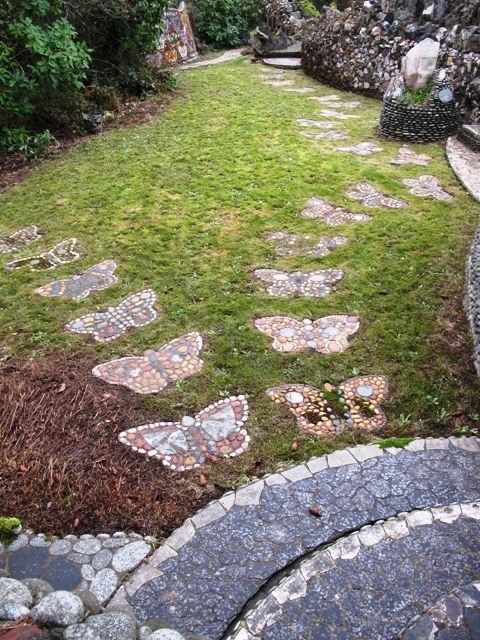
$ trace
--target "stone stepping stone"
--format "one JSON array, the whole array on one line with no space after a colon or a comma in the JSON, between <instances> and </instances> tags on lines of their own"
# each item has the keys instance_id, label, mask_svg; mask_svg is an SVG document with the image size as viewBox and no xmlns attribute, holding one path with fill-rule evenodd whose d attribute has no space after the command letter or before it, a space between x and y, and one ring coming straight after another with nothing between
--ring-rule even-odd
<instances>
[{"instance_id":1,"label":"stone stepping stone","mask_svg":"<svg viewBox=\"0 0 480 640\"><path fill-rule=\"evenodd\" d=\"M324 257L337 247L347 244L348 240L347 236L327 236L315 237L307 234L299 235L292 234L287 232L278 231L268 233L266 236L267 241L277 244L275 250L278 255L287 256Z\"/></svg>"},{"instance_id":2,"label":"stone stepping stone","mask_svg":"<svg viewBox=\"0 0 480 640\"><path fill-rule=\"evenodd\" d=\"M199 333L193 332L179 337L165 344L157 350L147 350L143 356L133 356L116 359L96 366L92 371L93 375L110 384L125 386L139 394L149 394L158 393L173 382L187 378L201 371L204 363L199 357L203 344L202 338Z\"/></svg>"},{"instance_id":3,"label":"stone stepping stone","mask_svg":"<svg viewBox=\"0 0 480 640\"><path fill-rule=\"evenodd\" d=\"M142 327L152 323L156 320L158 313L154 306L157 298L155 292L151 289L146 289L129 296L115 307L109 307L106 311L87 314L68 323L65 328L72 333L86 334L92 337L95 341L106 342L114 340L126 333L128 329Z\"/></svg>"},{"instance_id":4,"label":"stone stepping stone","mask_svg":"<svg viewBox=\"0 0 480 640\"><path fill-rule=\"evenodd\" d=\"M321 104L325 105L331 109L353 109L358 107L362 104L357 101L344 102L338 97L334 99L333 98L328 100L324 98L320 97L310 97L309 100L315 100Z\"/></svg>"},{"instance_id":5,"label":"stone stepping stone","mask_svg":"<svg viewBox=\"0 0 480 640\"><path fill-rule=\"evenodd\" d=\"M362 142L355 145L343 147L336 147L336 150L341 152L352 153L361 156L366 156L375 153L383 151L383 148L369 142Z\"/></svg>"},{"instance_id":6,"label":"stone stepping stone","mask_svg":"<svg viewBox=\"0 0 480 640\"><path fill-rule=\"evenodd\" d=\"M397 640L414 640L428 637L434 640L449 640L466 640L474 638L480 628L480 584L475 581L458 588L444 596L420 616L416 615L399 636ZM457 513L456 505L452 505L452 512Z\"/></svg>"},{"instance_id":7,"label":"stone stepping stone","mask_svg":"<svg viewBox=\"0 0 480 640\"><path fill-rule=\"evenodd\" d=\"M464 144L456 138L452 137L448 139L446 149L449 162L453 170L462 184L474 199L480 202L480 153L476 152Z\"/></svg>"},{"instance_id":8,"label":"stone stepping stone","mask_svg":"<svg viewBox=\"0 0 480 640\"><path fill-rule=\"evenodd\" d=\"M351 213L342 208L333 206L322 198L311 197L308 201L306 205L299 215L304 218L309 219L320 219L326 224L330 226L337 226L350 223L362 223L371 221L372 217L366 214L356 213Z\"/></svg>"},{"instance_id":9,"label":"stone stepping stone","mask_svg":"<svg viewBox=\"0 0 480 640\"><path fill-rule=\"evenodd\" d=\"M52 282L35 289L34 293L46 297L61 297L65 299L80 300L86 298L93 291L101 291L115 284L118 280L114 273L117 267L117 263L111 260L107 260L91 267L81 274L72 276Z\"/></svg>"},{"instance_id":10,"label":"stone stepping stone","mask_svg":"<svg viewBox=\"0 0 480 640\"><path fill-rule=\"evenodd\" d=\"M341 353L349 347L348 338L356 333L361 325L358 316L334 315L321 318L312 322L309 318L301 321L285 316L279 316L260 318L254 321L255 327L263 333L273 338L272 349L282 353L288 353L306 350L311 350L324 354Z\"/></svg>"},{"instance_id":11,"label":"stone stepping stone","mask_svg":"<svg viewBox=\"0 0 480 640\"><path fill-rule=\"evenodd\" d=\"M438 181L434 176L428 175L423 175L416 179L403 179L402 182L406 185L410 187L410 193L417 196L426 198L429 197L442 202L449 202L453 201L453 196L444 190L439 186Z\"/></svg>"},{"instance_id":12,"label":"stone stepping stone","mask_svg":"<svg viewBox=\"0 0 480 640\"><path fill-rule=\"evenodd\" d=\"M309 119L299 118L295 120L297 124L302 127L311 127L325 129L334 129L337 124L324 121L313 120Z\"/></svg>"},{"instance_id":13,"label":"stone stepping stone","mask_svg":"<svg viewBox=\"0 0 480 640\"><path fill-rule=\"evenodd\" d=\"M12 234L7 236L0 237L0 253L9 253L18 251L28 244L41 238L42 234L39 228L35 225L31 225Z\"/></svg>"},{"instance_id":14,"label":"stone stepping stone","mask_svg":"<svg viewBox=\"0 0 480 640\"><path fill-rule=\"evenodd\" d=\"M323 116L340 120L346 120L355 118L359 118L359 116L351 114L346 114L328 109L322 109L319 113Z\"/></svg>"},{"instance_id":15,"label":"stone stepping stone","mask_svg":"<svg viewBox=\"0 0 480 640\"><path fill-rule=\"evenodd\" d=\"M263 81L263 84L269 85L275 87L281 87L290 86L294 84L294 80L285 80L281 79L283 80L267 80Z\"/></svg>"},{"instance_id":16,"label":"stone stepping stone","mask_svg":"<svg viewBox=\"0 0 480 640\"><path fill-rule=\"evenodd\" d=\"M362 201L364 205L370 208L384 207L394 209L404 208L408 206L407 203L399 199L392 198L384 195L378 191L371 185L365 182L363 183L359 183L347 191L347 196L355 200Z\"/></svg>"},{"instance_id":17,"label":"stone stepping stone","mask_svg":"<svg viewBox=\"0 0 480 640\"><path fill-rule=\"evenodd\" d=\"M292 57L290 58L286 57L278 58L271 58L264 58L263 63L268 66L279 68L288 69L300 69L302 65L300 58L296 57Z\"/></svg>"},{"instance_id":18,"label":"stone stepping stone","mask_svg":"<svg viewBox=\"0 0 480 640\"><path fill-rule=\"evenodd\" d=\"M330 106L330 102L331 103L337 102L342 100L340 96L336 94L330 94L332 95L310 97L307 99L317 101L322 104L327 104L325 105Z\"/></svg>"},{"instance_id":19,"label":"stone stepping stone","mask_svg":"<svg viewBox=\"0 0 480 640\"><path fill-rule=\"evenodd\" d=\"M307 138L317 140L345 140L349 137L345 133L337 131L331 131L326 132L306 131L300 132L300 135Z\"/></svg>"},{"instance_id":20,"label":"stone stepping stone","mask_svg":"<svg viewBox=\"0 0 480 640\"><path fill-rule=\"evenodd\" d=\"M303 94L316 91L316 89L311 87L304 87L300 88L290 88L285 90L288 92L296 93L300 94Z\"/></svg>"},{"instance_id":21,"label":"stone stepping stone","mask_svg":"<svg viewBox=\"0 0 480 640\"><path fill-rule=\"evenodd\" d=\"M267 396L276 403L285 404L296 419L298 427L307 434L321 437L333 435L342 431L347 428L354 428L366 431L370 431L384 428L387 423L387 419L380 406L388 394L388 380L383 376L375 375L357 377L347 380L336 388L328 383L324 385L324 389L320 390L313 386L301 384L286 384L267 389Z\"/></svg>"},{"instance_id":22,"label":"stone stepping stone","mask_svg":"<svg viewBox=\"0 0 480 640\"><path fill-rule=\"evenodd\" d=\"M473 615L473 606L480 613L480 593L475 582L480 566L480 509L477 503L454 504L401 514L385 522L381 520L337 540L327 548L309 555L279 581L269 584L241 617L233 632L225 640L288 640L292 638L341 638L345 640L370 639L427 640L466 640L479 636L470 634L460 621L470 619L470 628L478 630L478 616ZM441 590L449 590L458 586L459 581L469 581L474 588L464 592L464 604L454 595L447 596L430 615L418 617L426 603L434 602ZM402 631L412 617L417 618L409 630Z\"/></svg>"},{"instance_id":23,"label":"stone stepping stone","mask_svg":"<svg viewBox=\"0 0 480 640\"><path fill-rule=\"evenodd\" d=\"M303 296L304 297L326 297L331 291L331 286L341 280L344 276L344 272L338 269L330 268L307 272L296 271L294 272L286 272L274 269L258 269L254 271L254 276L261 281L269 295L275 297Z\"/></svg>"},{"instance_id":24,"label":"stone stepping stone","mask_svg":"<svg viewBox=\"0 0 480 640\"><path fill-rule=\"evenodd\" d=\"M413 165L426 166L432 159L432 157L425 154L419 154L414 151L406 146L402 146L399 150L398 155L390 161L390 164L398 165L415 164Z\"/></svg>"},{"instance_id":25,"label":"stone stepping stone","mask_svg":"<svg viewBox=\"0 0 480 640\"><path fill-rule=\"evenodd\" d=\"M249 408L245 397L241 395L220 400L209 406L193 417L185 416L178 422L156 422L130 429L119 434L119 440L138 453L160 461L172 470L183 471L199 467L207 462L222 458L235 457L243 453L249 446L250 438L244 425L249 415Z\"/></svg>"},{"instance_id":26,"label":"stone stepping stone","mask_svg":"<svg viewBox=\"0 0 480 640\"><path fill-rule=\"evenodd\" d=\"M17 259L6 263L6 268L12 270L24 267L29 267L33 271L49 270L68 263L78 260L81 255L75 249L77 242L77 238L70 238L59 243L49 250L41 254L29 257Z\"/></svg>"},{"instance_id":27,"label":"stone stepping stone","mask_svg":"<svg viewBox=\"0 0 480 640\"><path fill-rule=\"evenodd\" d=\"M382 519L392 536L397 529L387 520L403 512L412 512L412 518L420 518L415 511L445 501L467 503L478 498L478 479L480 471L480 446L477 438L414 439L405 449L390 448L383 450L377 445L360 445L319 457L256 480L211 502L176 530L122 586L122 601L131 605L137 619L159 618L172 627L214 640L226 637L235 621L243 617L248 602L253 601L267 581L305 555L353 532L358 531L368 523ZM374 575L378 596L371 601L384 608L389 591L385 589L385 576L391 576L392 583L398 582L399 573L390 570L389 562L415 562L419 556L412 552L395 553L393 549L371 564L371 568L385 568L382 579ZM435 545L436 566L447 568L450 576L458 583L463 577L438 555L444 546ZM432 602L450 589L442 587L433 598L419 601L409 615L422 612L425 602ZM358 587L357 572L347 564L346 574ZM385 637L383 626L377 632L363 635L370 640ZM299 637L298 632L285 636L274 636L276 640L292 640ZM480 539L477 533L462 537L469 544ZM352 620L358 621L358 611L370 611L359 606L352 612ZM408 573L403 583L411 591L412 580ZM268 620L268 610L263 609L258 621ZM335 595L344 593L332 584L332 602ZM203 604L215 601L215 613ZM395 606L403 600L394 594L392 598ZM361 615L362 620L375 620L375 616ZM388 620L397 620L398 607ZM450 539L455 546L459 537L451 534ZM472 562L469 554L465 559L467 566ZM297 620L306 618L306 610ZM347 624L341 632L353 628ZM338 635L337 628L328 637ZM421 572L429 579L430 571Z\"/></svg>"}]
</instances>

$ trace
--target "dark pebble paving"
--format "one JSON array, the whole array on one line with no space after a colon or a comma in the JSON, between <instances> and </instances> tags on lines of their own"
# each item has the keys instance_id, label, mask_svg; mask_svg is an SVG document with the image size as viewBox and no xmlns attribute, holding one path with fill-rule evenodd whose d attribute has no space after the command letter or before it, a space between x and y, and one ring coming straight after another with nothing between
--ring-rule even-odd
<instances>
[{"instance_id":1,"label":"dark pebble paving","mask_svg":"<svg viewBox=\"0 0 480 640\"><path fill-rule=\"evenodd\" d=\"M306 479L273 486L264 485L258 504L235 505L221 518L198 529L172 557L154 565L159 575L144 584L128 598L138 619L144 621L153 617L163 619L174 628L206 636L210 640L219 640L244 606L274 574L296 559L329 541L377 520L438 504L473 501L479 497L480 456L476 452L454 447L450 444L449 448L413 452L404 450L396 455L388 454L359 463L323 470ZM388 565L393 559L386 554L384 576L388 578ZM452 585L445 579L445 587L436 594L445 593ZM310 508L321 511L321 517L312 516ZM387 593L382 601L389 602ZM438 558L443 558L440 548Z\"/></svg>"}]
</instances>

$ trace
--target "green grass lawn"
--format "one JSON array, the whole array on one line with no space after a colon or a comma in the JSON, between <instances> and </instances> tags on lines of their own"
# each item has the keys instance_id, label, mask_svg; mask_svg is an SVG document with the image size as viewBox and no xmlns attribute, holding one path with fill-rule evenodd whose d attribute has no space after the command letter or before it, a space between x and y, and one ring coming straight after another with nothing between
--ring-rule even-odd
<instances>
[{"instance_id":1,"label":"green grass lawn","mask_svg":"<svg viewBox=\"0 0 480 640\"><path fill-rule=\"evenodd\" d=\"M302 439L287 411L272 404L265 395L266 388L283 383L336 384L356 374L383 373L390 379L391 395L385 407L391 425L385 436L432 435L470 424L478 410L478 384L469 358L470 340L461 309L467 248L478 222L480 208L459 185L445 159L442 145L428 145L418 150L434 157L429 167L389 165L401 145L382 141L383 152L363 158L334 151L335 147L374 139L381 103L359 96L359 118L337 124L350 134L348 141L314 141L301 137L294 118L318 118L321 106L306 95L285 92L258 81L259 68L245 60L180 73L179 94L165 113L149 124L114 131L90 139L34 171L21 185L0 195L1 233L10 233L32 223L41 226L44 237L19 255L37 253L66 238L77 236L82 259L48 272L0 271L0 337L5 353L39 358L53 351L89 354L96 363L154 348L188 331L200 331L205 340L203 372L143 401L158 412L158 420L175 419L197 411L222 396L241 393L248 395L253 415L247 426L253 438L249 451L235 460L218 463L210 472L220 485L242 481L254 472L256 462L271 470L279 464L368 439L364 434L346 433L333 440ZM271 340L253 328L252 319L266 314L316 318L337 313L359 314L362 327L346 352L333 356L307 354L283 355L271 350ZM164 312L160 320L111 344L96 345L62 331L63 324L84 313L113 304L144 286L155 289ZM250 276L255 266L288 269L344 268L345 276L331 295L322 299L271 299ZM118 284L79 303L36 297L31 291L42 284L81 271L107 258L118 261ZM347 235L351 241L324 258L279 257L263 236L274 229L298 233ZM375 216L371 223L330 228L319 221L303 219L297 215L309 197L321 196L338 205ZM409 208L399 210L368 209L344 196L348 186L366 179L387 194L407 200ZM432 173L455 198L451 205L413 196L400 179ZM314 82L291 72L298 87ZM318 84L318 96L334 92ZM291 451L292 441L298 440L298 450Z\"/></svg>"}]
</instances>

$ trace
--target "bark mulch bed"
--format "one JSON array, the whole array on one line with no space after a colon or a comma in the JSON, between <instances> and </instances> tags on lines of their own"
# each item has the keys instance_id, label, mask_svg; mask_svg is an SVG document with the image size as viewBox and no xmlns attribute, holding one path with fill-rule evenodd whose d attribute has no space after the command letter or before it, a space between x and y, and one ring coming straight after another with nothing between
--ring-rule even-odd
<instances>
[{"instance_id":1,"label":"bark mulch bed","mask_svg":"<svg viewBox=\"0 0 480 640\"><path fill-rule=\"evenodd\" d=\"M11 359L0 368L0 396L2 403L0 414L0 515L14 515L22 518L24 524L38 532L58 535L105 532L110 533L121 530L153 535L167 535L200 507L221 493L201 473L179 474L166 470L159 464L136 455L118 442L117 434L125 428L159 418L143 406L141 398L129 391L114 387L106 389L91 376L92 361L65 355L56 355L30 361L18 358Z\"/></svg>"}]
</instances>

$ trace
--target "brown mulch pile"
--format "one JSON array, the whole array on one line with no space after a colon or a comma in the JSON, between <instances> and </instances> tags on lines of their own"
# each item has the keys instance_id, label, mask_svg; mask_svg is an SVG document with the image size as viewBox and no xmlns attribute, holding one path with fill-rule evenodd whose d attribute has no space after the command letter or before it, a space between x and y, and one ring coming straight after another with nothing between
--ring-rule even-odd
<instances>
[{"instance_id":1,"label":"brown mulch pile","mask_svg":"<svg viewBox=\"0 0 480 640\"><path fill-rule=\"evenodd\" d=\"M145 409L140 398L130 391L101 384L91 376L92 361L72 356L57 355L30 361L12 358L0 368L0 515L19 516L28 527L45 534L94 533L124 530L153 535L166 535L204 504L221 493L197 473L177 474L167 470L158 462L150 461L120 445L116 435L127 427L158 419L157 415Z\"/></svg>"}]
</instances>

